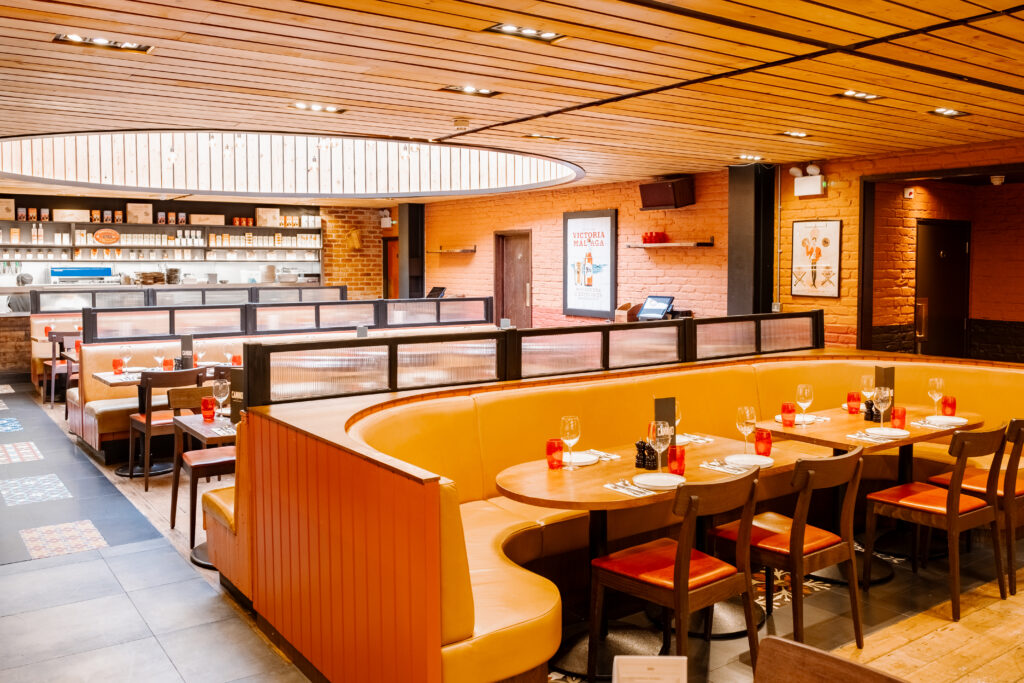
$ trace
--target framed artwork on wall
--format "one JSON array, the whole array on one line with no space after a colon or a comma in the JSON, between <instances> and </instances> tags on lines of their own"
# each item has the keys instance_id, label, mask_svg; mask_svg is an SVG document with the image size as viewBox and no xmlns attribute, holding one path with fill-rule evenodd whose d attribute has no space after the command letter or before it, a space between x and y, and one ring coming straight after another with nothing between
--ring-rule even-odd
<instances>
[{"instance_id":1,"label":"framed artwork on wall","mask_svg":"<svg viewBox=\"0 0 1024 683\"><path fill-rule=\"evenodd\" d=\"M617 210L610 210L574 212L563 213L563 314L613 319L616 305L616 282Z\"/></svg>"},{"instance_id":2,"label":"framed artwork on wall","mask_svg":"<svg viewBox=\"0 0 1024 683\"><path fill-rule=\"evenodd\" d=\"M841 220L821 220L817 221L793 221L791 288L791 296L827 297L838 298L840 294L839 289L841 254Z\"/></svg>"}]
</instances>

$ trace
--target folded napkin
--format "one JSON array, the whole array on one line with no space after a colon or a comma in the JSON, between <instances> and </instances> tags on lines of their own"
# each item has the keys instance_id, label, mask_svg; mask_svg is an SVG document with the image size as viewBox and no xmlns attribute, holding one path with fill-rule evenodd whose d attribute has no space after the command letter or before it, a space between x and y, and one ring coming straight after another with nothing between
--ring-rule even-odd
<instances>
[{"instance_id":1,"label":"folded napkin","mask_svg":"<svg viewBox=\"0 0 1024 683\"><path fill-rule=\"evenodd\" d=\"M676 440L677 445L698 444L709 444L713 442L713 439L693 434L683 433L677 435Z\"/></svg>"},{"instance_id":2,"label":"folded napkin","mask_svg":"<svg viewBox=\"0 0 1024 683\"><path fill-rule=\"evenodd\" d=\"M226 427L213 427L212 430L215 434L222 436L236 436L236 431L234 428Z\"/></svg>"},{"instance_id":3,"label":"folded napkin","mask_svg":"<svg viewBox=\"0 0 1024 683\"><path fill-rule=\"evenodd\" d=\"M937 425L926 421L926 420L911 421L911 425L920 428L924 428L928 429L939 430L946 429L947 427L941 425Z\"/></svg>"},{"instance_id":4,"label":"folded napkin","mask_svg":"<svg viewBox=\"0 0 1024 683\"><path fill-rule=\"evenodd\" d=\"M615 492L634 497L644 497L654 495L655 491L633 489L622 485L611 483L606 483L604 487Z\"/></svg>"},{"instance_id":5,"label":"folded napkin","mask_svg":"<svg viewBox=\"0 0 1024 683\"><path fill-rule=\"evenodd\" d=\"M862 441L870 443L887 443L893 441L894 439L883 437L879 437L871 435L858 433L859 434L851 434L845 435L850 439Z\"/></svg>"},{"instance_id":6,"label":"folded napkin","mask_svg":"<svg viewBox=\"0 0 1024 683\"><path fill-rule=\"evenodd\" d=\"M593 454L601 460L614 460L619 459L622 457L619 455L605 452L595 449L589 449L585 452Z\"/></svg>"},{"instance_id":7,"label":"folded napkin","mask_svg":"<svg viewBox=\"0 0 1024 683\"><path fill-rule=\"evenodd\" d=\"M727 474L738 474L745 473L748 468L728 465L713 465L707 462L702 462L699 466L702 468L711 470Z\"/></svg>"}]
</instances>

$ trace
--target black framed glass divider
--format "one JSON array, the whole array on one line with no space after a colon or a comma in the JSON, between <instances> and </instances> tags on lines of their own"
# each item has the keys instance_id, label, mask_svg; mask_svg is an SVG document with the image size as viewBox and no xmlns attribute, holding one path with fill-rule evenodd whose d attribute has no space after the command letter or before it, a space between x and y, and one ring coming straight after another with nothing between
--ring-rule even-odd
<instances>
[{"instance_id":1,"label":"black framed glass divider","mask_svg":"<svg viewBox=\"0 0 1024 683\"><path fill-rule=\"evenodd\" d=\"M166 306L187 306L282 302L347 301L347 286L270 286L204 287L196 286L142 287L119 287L34 289L29 291L32 314L53 313L76 313L85 308L109 309Z\"/></svg>"}]
</instances>

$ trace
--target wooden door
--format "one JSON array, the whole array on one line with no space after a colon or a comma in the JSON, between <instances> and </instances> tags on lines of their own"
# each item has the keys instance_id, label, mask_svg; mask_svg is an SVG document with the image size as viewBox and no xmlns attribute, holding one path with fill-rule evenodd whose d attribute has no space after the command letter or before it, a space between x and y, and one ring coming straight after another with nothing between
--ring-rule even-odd
<instances>
[{"instance_id":1,"label":"wooden door","mask_svg":"<svg viewBox=\"0 0 1024 683\"><path fill-rule=\"evenodd\" d=\"M915 325L918 353L962 358L967 356L967 325L969 314L969 265L970 223L961 221L935 220L920 220L917 225Z\"/></svg>"},{"instance_id":2,"label":"wooden door","mask_svg":"<svg viewBox=\"0 0 1024 683\"><path fill-rule=\"evenodd\" d=\"M384 245L383 284L383 297L391 299L399 297L399 276L398 239L394 237L383 238Z\"/></svg>"},{"instance_id":3,"label":"wooden door","mask_svg":"<svg viewBox=\"0 0 1024 683\"><path fill-rule=\"evenodd\" d=\"M495 302L496 318L508 318L513 326L524 328L532 327L532 282L531 236L529 232L520 231L496 234L496 254Z\"/></svg>"}]
</instances>

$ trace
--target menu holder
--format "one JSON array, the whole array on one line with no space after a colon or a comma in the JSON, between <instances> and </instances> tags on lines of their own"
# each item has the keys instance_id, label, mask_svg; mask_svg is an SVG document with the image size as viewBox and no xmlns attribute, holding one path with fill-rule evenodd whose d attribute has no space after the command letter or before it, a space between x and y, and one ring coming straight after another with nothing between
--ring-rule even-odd
<instances>
[{"instance_id":1,"label":"menu holder","mask_svg":"<svg viewBox=\"0 0 1024 683\"><path fill-rule=\"evenodd\" d=\"M238 367L232 367L230 373L230 419L233 424L237 424L241 421L240 412L245 409L245 377L244 368Z\"/></svg>"},{"instance_id":2,"label":"menu holder","mask_svg":"<svg viewBox=\"0 0 1024 683\"><path fill-rule=\"evenodd\" d=\"M687 656L630 656L620 655L615 657L613 662L612 683L687 683Z\"/></svg>"},{"instance_id":3,"label":"menu holder","mask_svg":"<svg viewBox=\"0 0 1024 683\"><path fill-rule=\"evenodd\" d=\"M676 401L675 397L669 397L665 398L655 398L654 407L654 419L657 421L663 421L669 423L671 430L671 436L670 445L675 445L675 435ZM661 461L659 466L667 468L668 448L660 455Z\"/></svg>"},{"instance_id":4,"label":"menu holder","mask_svg":"<svg viewBox=\"0 0 1024 683\"><path fill-rule=\"evenodd\" d=\"M181 369L190 369L194 367L193 350L193 335L189 334L180 336L181 344Z\"/></svg>"},{"instance_id":5,"label":"menu holder","mask_svg":"<svg viewBox=\"0 0 1024 683\"><path fill-rule=\"evenodd\" d=\"M891 366L887 367L883 366L875 366L875 387L890 387L892 390L892 399L888 408L881 417L883 422L890 420L892 407L896 404L895 385L895 368Z\"/></svg>"}]
</instances>

